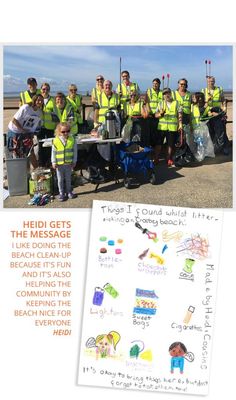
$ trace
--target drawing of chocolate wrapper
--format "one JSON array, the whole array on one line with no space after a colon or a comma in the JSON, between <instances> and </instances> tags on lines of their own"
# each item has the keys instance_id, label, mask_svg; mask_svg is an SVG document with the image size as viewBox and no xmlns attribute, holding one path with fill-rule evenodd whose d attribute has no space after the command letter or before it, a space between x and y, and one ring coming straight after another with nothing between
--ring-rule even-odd
<instances>
[{"instance_id":1,"label":"drawing of chocolate wrapper","mask_svg":"<svg viewBox=\"0 0 236 400\"><path fill-rule=\"evenodd\" d=\"M190 320L195 309L195 307L191 306L189 306L189 307L184 318L183 322L186 324L188 324Z\"/></svg>"},{"instance_id":2,"label":"drawing of chocolate wrapper","mask_svg":"<svg viewBox=\"0 0 236 400\"><path fill-rule=\"evenodd\" d=\"M104 290L114 298L116 298L119 294L115 288L109 283L105 284L103 288L104 288Z\"/></svg>"},{"instance_id":3,"label":"drawing of chocolate wrapper","mask_svg":"<svg viewBox=\"0 0 236 400\"><path fill-rule=\"evenodd\" d=\"M184 271L188 273L192 273L192 268L195 262L195 260L193 259L188 258L186 259L185 260L185 265L183 269Z\"/></svg>"},{"instance_id":4,"label":"drawing of chocolate wrapper","mask_svg":"<svg viewBox=\"0 0 236 400\"><path fill-rule=\"evenodd\" d=\"M103 300L104 296L104 290L101 288L100 287L96 287L95 290L93 298L93 304L98 306L102 305Z\"/></svg>"}]
</instances>

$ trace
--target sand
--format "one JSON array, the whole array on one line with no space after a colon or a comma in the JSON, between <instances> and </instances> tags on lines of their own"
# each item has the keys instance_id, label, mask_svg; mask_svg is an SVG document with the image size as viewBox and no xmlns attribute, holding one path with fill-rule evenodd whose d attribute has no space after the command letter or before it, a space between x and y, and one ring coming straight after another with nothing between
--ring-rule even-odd
<instances>
[{"instance_id":1,"label":"sand","mask_svg":"<svg viewBox=\"0 0 236 400\"><path fill-rule=\"evenodd\" d=\"M61 203L56 200L39 209L52 208L90 208L94 199L100 200L134 202L141 203L185 207L210 208L233 208L233 172L232 151L228 156L222 155L218 155L212 159L206 159L201 163L194 166L182 168L167 168L163 158L155 169L158 180L158 185L152 185L148 182L144 183L138 188L134 190L126 189L123 184L123 179L120 179L118 184L111 180L100 185L98 192L94 192L95 186L90 183L83 183L80 177L74 191L78 196L78 198ZM28 202L30 198L28 194L24 196L12 196L7 198L4 202L4 208L40 208L36 206L29 206ZM6 132L8 123L17 110L4 110L4 132ZM233 123L227 123L227 134L231 142L233 138ZM232 122L233 114L233 104L231 101L228 105L228 120ZM17 99L4 99L4 105L13 106L17 106ZM88 98L85 102L89 102Z\"/></svg>"}]
</instances>

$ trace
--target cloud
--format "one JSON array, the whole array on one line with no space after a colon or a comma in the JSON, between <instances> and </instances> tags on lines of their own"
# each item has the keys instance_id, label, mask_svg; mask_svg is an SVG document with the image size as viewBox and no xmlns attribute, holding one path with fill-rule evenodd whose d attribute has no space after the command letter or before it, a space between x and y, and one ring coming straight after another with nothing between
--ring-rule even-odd
<instances>
[{"instance_id":1,"label":"cloud","mask_svg":"<svg viewBox=\"0 0 236 400\"><path fill-rule=\"evenodd\" d=\"M44 45L4 46L4 72L6 77L11 76L4 87L4 91L11 86L11 90L18 89L22 81L22 91L26 86L27 77L34 75L40 85L44 81L49 82L53 91L66 89L71 82L77 84L80 91L90 90L95 84L95 78L99 73L112 81L115 88L119 81L119 60L122 56L122 68L130 71L132 79L138 83L143 91L151 85L152 79L170 73L171 77L170 84L172 88L176 87L178 79L184 77L188 79L190 89L200 89L205 86L205 70L204 59L212 59L212 73L216 76L217 84L227 88L232 88L232 46L170 46L166 45L160 46L148 46L142 45L130 46L78 45Z\"/></svg>"}]
</instances>

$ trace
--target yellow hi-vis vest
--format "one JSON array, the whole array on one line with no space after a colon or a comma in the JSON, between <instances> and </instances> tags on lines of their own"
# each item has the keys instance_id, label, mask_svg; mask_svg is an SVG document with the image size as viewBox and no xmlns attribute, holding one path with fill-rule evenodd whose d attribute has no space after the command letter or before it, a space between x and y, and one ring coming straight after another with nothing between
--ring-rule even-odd
<instances>
[{"instance_id":1,"label":"yellow hi-vis vest","mask_svg":"<svg viewBox=\"0 0 236 400\"><path fill-rule=\"evenodd\" d=\"M201 118L207 117L210 109L210 107L206 107L203 113L204 114L200 114L200 110L198 105L194 104L192 104L191 107L191 124L194 129L200 122Z\"/></svg>"},{"instance_id":2,"label":"yellow hi-vis vest","mask_svg":"<svg viewBox=\"0 0 236 400\"><path fill-rule=\"evenodd\" d=\"M222 103L221 101L221 97L223 93L223 91L222 87L216 87L213 92L213 95L211 95L208 88L202 89L202 93L203 92L205 96L205 100L208 104L209 107L221 107ZM208 97L212 97L212 99L208 102Z\"/></svg>"},{"instance_id":3,"label":"yellow hi-vis vest","mask_svg":"<svg viewBox=\"0 0 236 400\"><path fill-rule=\"evenodd\" d=\"M57 116L60 122L67 122L69 123L71 128L70 130L71 134L75 135L78 133L77 116L73 109L73 108L69 102L67 102L65 107L63 111L61 113L61 111L56 105L54 108L54 112Z\"/></svg>"},{"instance_id":4,"label":"yellow hi-vis vest","mask_svg":"<svg viewBox=\"0 0 236 400\"><path fill-rule=\"evenodd\" d=\"M30 95L28 90L25 91L20 93L20 106L24 104L30 104L32 101L32 97ZM35 94L33 95L37 94L41 94L41 90L39 89L37 89Z\"/></svg>"},{"instance_id":5,"label":"yellow hi-vis vest","mask_svg":"<svg viewBox=\"0 0 236 400\"><path fill-rule=\"evenodd\" d=\"M100 95L102 92L101 90L97 88L93 88L91 94L91 96L94 102L94 99L97 103L98 101L98 99Z\"/></svg>"},{"instance_id":6,"label":"yellow hi-vis vest","mask_svg":"<svg viewBox=\"0 0 236 400\"><path fill-rule=\"evenodd\" d=\"M54 98L50 96L48 101L45 106L44 104L43 111L43 127L50 130L55 130L56 124L56 122L53 122L52 119L51 112L53 112L55 107L55 105Z\"/></svg>"},{"instance_id":7,"label":"yellow hi-vis vest","mask_svg":"<svg viewBox=\"0 0 236 400\"><path fill-rule=\"evenodd\" d=\"M68 96L67 95L67 99L71 104L73 108L77 115L78 124L83 122L82 117L81 111L82 105L82 96L80 95L76 95L75 99L73 99Z\"/></svg>"},{"instance_id":8,"label":"yellow hi-vis vest","mask_svg":"<svg viewBox=\"0 0 236 400\"><path fill-rule=\"evenodd\" d=\"M125 107L126 111L126 115L129 116L141 116L143 104L143 102L142 100L138 100L133 106L129 103L127 103Z\"/></svg>"},{"instance_id":9,"label":"yellow hi-vis vest","mask_svg":"<svg viewBox=\"0 0 236 400\"><path fill-rule=\"evenodd\" d=\"M149 88L148 90L147 88L147 93L148 101L150 108L151 114L155 114L157 107L159 102L163 100L163 96L162 91L156 92L153 88Z\"/></svg>"},{"instance_id":10,"label":"yellow hi-vis vest","mask_svg":"<svg viewBox=\"0 0 236 400\"><path fill-rule=\"evenodd\" d=\"M191 110L191 94L188 90L186 93L184 97L183 97L179 94L178 90L174 90L176 91L172 91L172 96L173 100L177 100L178 101L180 106L182 106L183 112L184 113L189 115Z\"/></svg>"},{"instance_id":11,"label":"yellow hi-vis vest","mask_svg":"<svg viewBox=\"0 0 236 400\"><path fill-rule=\"evenodd\" d=\"M56 152L55 156L56 160L56 164L59 165L68 164L72 164L73 160L74 150L74 144L75 142L73 137L71 136L69 136L66 142L66 144L65 146L57 136L53 141L53 144L55 148Z\"/></svg>"},{"instance_id":12,"label":"yellow hi-vis vest","mask_svg":"<svg viewBox=\"0 0 236 400\"><path fill-rule=\"evenodd\" d=\"M159 119L158 126L158 130L166 131L168 130L172 132L176 132L178 129L178 109L177 111L178 106L178 102L174 100L171 103L171 105L169 109L164 101L159 103L159 108L165 110L165 112L164 116Z\"/></svg>"},{"instance_id":13,"label":"yellow hi-vis vest","mask_svg":"<svg viewBox=\"0 0 236 400\"><path fill-rule=\"evenodd\" d=\"M119 98L117 94L116 93L112 93L111 97L109 99L103 91L98 98L99 111L98 118L98 122L103 123L105 122L105 116L109 108L110 109L117 109L117 108L119 104Z\"/></svg>"},{"instance_id":14,"label":"yellow hi-vis vest","mask_svg":"<svg viewBox=\"0 0 236 400\"><path fill-rule=\"evenodd\" d=\"M124 104L128 101L130 100L130 92L135 92L139 93L139 88L137 83L132 83L128 86L124 85L126 84L121 83L121 84L122 85L118 84L117 88L117 92L120 96L120 92L121 94L120 100L122 109L124 108Z\"/></svg>"}]
</instances>

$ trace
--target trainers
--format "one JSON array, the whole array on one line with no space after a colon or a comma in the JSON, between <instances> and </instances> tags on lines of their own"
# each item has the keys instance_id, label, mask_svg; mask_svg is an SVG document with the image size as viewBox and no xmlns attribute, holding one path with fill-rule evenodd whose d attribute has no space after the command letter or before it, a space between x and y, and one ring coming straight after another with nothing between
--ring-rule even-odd
<instances>
[{"instance_id":1,"label":"trainers","mask_svg":"<svg viewBox=\"0 0 236 400\"><path fill-rule=\"evenodd\" d=\"M66 198L64 194L60 194L58 197L58 200L62 202L66 200Z\"/></svg>"},{"instance_id":2,"label":"trainers","mask_svg":"<svg viewBox=\"0 0 236 400\"><path fill-rule=\"evenodd\" d=\"M69 199L73 199L77 197L76 194L72 193L74 192L69 192L71 193L68 193L68 197Z\"/></svg>"},{"instance_id":3,"label":"trainers","mask_svg":"<svg viewBox=\"0 0 236 400\"><path fill-rule=\"evenodd\" d=\"M167 162L168 167L171 167L173 164L173 160L169 159Z\"/></svg>"}]
</instances>

